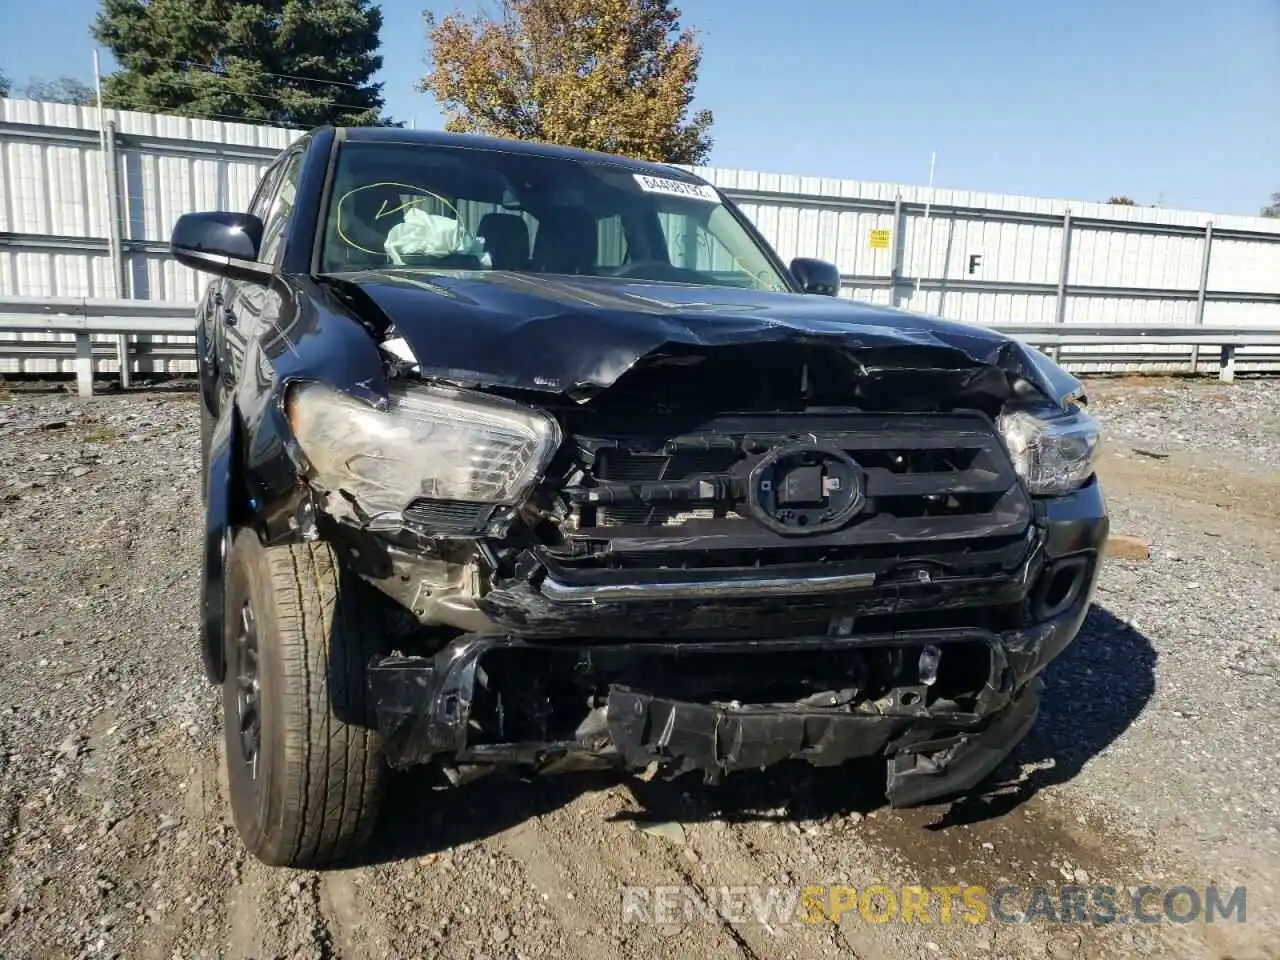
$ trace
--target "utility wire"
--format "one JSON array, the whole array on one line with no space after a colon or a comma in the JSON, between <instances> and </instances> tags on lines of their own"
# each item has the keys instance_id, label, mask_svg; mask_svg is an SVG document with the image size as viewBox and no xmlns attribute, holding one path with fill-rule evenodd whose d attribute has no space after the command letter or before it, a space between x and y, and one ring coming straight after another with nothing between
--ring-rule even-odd
<instances>
[{"instance_id":1,"label":"utility wire","mask_svg":"<svg viewBox=\"0 0 1280 960\"><path fill-rule=\"evenodd\" d=\"M355 111L366 112L375 109L368 106L363 106L335 101L311 101L314 105L323 106L331 106ZM259 94L237 89L235 95L273 102L285 103L284 98L278 95ZM220 78L230 80L232 78Z\"/></svg>"},{"instance_id":2,"label":"utility wire","mask_svg":"<svg viewBox=\"0 0 1280 960\"><path fill-rule=\"evenodd\" d=\"M214 113L200 116L187 118L194 120L226 120L247 123L257 125L266 125L291 129L304 130L309 128L304 125L267 118L253 118L243 115L234 115Z\"/></svg>"},{"instance_id":3,"label":"utility wire","mask_svg":"<svg viewBox=\"0 0 1280 960\"><path fill-rule=\"evenodd\" d=\"M361 89L364 85L356 83L297 75L275 73L268 71L259 71L262 75L277 78L340 86L356 89ZM209 71L218 75L227 76L224 69L195 61L159 57L143 54L145 58L151 61L176 64L185 67Z\"/></svg>"},{"instance_id":4,"label":"utility wire","mask_svg":"<svg viewBox=\"0 0 1280 960\"><path fill-rule=\"evenodd\" d=\"M358 112L364 113L376 110L373 106L364 106L336 101L320 100L318 101L310 101L310 105L335 107L341 111ZM233 91L235 95L279 104L283 106L288 106L286 98L278 94L262 94L254 93L237 88ZM233 78L215 75L216 79L234 82ZM277 121L263 120L257 122L275 122Z\"/></svg>"},{"instance_id":5,"label":"utility wire","mask_svg":"<svg viewBox=\"0 0 1280 960\"><path fill-rule=\"evenodd\" d=\"M202 71L217 79L235 84L237 80L218 67L193 61L144 55L149 61L175 64ZM196 119L218 119L279 126L294 129L309 129L306 125L269 118L253 118L243 115L215 113ZM349 82L286 74L281 74L268 71L259 71L262 76L341 86L359 90L362 85ZM326 100L313 101L313 105L335 107L342 111L365 112L374 111L375 107ZM259 94L235 88L234 95L287 105L284 98L279 95Z\"/></svg>"},{"instance_id":6,"label":"utility wire","mask_svg":"<svg viewBox=\"0 0 1280 960\"><path fill-rule=\"evenodd\" d=\"M349 111L368 112L377 108L367 105L358 105L340 101L322 100L311 102L317 106L329 106ZM280 94L262 94L254 93L235 87L235 95L287 105L285 97ZM188 63L189 66L195 67L205 71L212 77L235 85L237 79L207 65ZM275 74L264 71L265 76L284 77L288 75ZM165 60L165 62L186 63L185 61ZM340 84L355 88L355 84ZM318 80L314 82L328 82Z\"/></svg>"}]
</instances>

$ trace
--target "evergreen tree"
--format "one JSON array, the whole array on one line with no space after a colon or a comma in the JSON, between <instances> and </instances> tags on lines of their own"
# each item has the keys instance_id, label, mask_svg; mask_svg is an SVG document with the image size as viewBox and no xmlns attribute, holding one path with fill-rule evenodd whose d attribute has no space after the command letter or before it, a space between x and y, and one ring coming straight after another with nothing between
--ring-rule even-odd
<instances>
[{"instance_id":1,"label":"evergreen tree","mask_svg":"<svg viewBox=\"0 0 1280 960\"><path fill-rule=\"evenodd\" d=\"M94 88L74 77L63 75L49 80L33 79L19 90L19 95L27 99L39 101L88 106L95 105L97 98Z\"/></svg>"},{"instance_id":2,"label":"evergreen tree","mask_svg":"<svg viewBox=\"0 0 1280 960\"><path fill-rule=\"evenodd\" d=\"M383 61L376 53L382 21L381 8L367 0L105 0L92 30L96 39L111 50L122 69L104 80L104 105L118 108L217 119L239 119L308 127L322 124L355 125L381 123L382 84L369 82Z\"/></svg>"}]
</instances>

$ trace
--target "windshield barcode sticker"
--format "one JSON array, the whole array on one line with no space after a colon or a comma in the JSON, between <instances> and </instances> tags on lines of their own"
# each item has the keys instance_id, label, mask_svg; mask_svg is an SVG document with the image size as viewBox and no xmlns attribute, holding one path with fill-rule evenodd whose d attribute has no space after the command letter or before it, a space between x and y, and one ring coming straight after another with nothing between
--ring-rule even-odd
<instances>
[{"instance_id":1,"label":"windshield barcode sticker","mask_svg":"<svg viewBox=\"0 0 1280 960\"><path fill-rule=\"evenodd\" d=\"M718 203L719 198L714 188L709 185L691 183L641 174L634 174L635 180L644 192L658 193L695 199L709 202Z\"/></svg>"}]
</instances>

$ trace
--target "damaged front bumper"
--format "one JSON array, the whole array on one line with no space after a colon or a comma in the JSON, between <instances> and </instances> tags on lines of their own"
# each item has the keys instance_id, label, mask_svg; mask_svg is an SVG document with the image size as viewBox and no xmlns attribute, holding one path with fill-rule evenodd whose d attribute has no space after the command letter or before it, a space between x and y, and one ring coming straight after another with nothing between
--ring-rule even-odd
<instances>
[{"instance_id":1,"label":"damaged front bumper","mask_svg":"<svg viewBox=\"0 0 1280 960\"><path fill-rule=\"evenodd\" d=\"M701 772L707 778L796 759L823 766L879 754L889 758L888 798L895 804L915 803L971 788L1009 752L1036 719L1041 669L1073 639L1087 610L1108 525L1099 485L1092 480L1066 496L1034 497L1019 478L991 416L978 410L902 414L816 404L802 412L664 415L635 409L643 390L619 407L559 409L565 439L537 491L518 506L417 496L400 513L366 514L344 489L297 482L265 517L268 537L321 536L333 545L343 565L385 593L415 624L387 639L397 654L369 664L371 697L388 761L395 767L438 761L454 781L508 763L547 772L597 764Z\"/></svg>"},{"instance_id":2,"label":"damaged front bumper","mask_svg":"<svg viewBox=\"0 0 1280 960\"><path fill-rule=\"evenodd\" d=\"M712 783L724 774L797 760L828 767L857 757L888 756L887 796L893 805L906 806L964 791L983 779L1027 733L1038 712L1042 666L1076 633L1088 603L1083 601L1036 627L998 632L972 629L901 631L885 635L714 642L539 643L506 635L465 634L431 657L388 657L370 665L369 683L387 759L396 768L439 759L452 774L482 772L501 764L523 764L543 773L603 764L632 769L658 768L672 774L698 770ZM795 699L782 702L750 698L751 683L770 676L773 692L785 686L790 665L796 678L811 677L820 662L830 690L799 683ZM743 692L740 699L724 694L736 683Z\"/></svg>"}]
</instances>

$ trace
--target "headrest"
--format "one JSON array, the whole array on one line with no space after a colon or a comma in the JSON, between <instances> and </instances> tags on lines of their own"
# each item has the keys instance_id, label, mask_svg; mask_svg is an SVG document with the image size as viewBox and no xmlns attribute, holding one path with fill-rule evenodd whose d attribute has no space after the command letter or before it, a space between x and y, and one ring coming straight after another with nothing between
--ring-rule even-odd
<instances>
[{"instance_id":1,"label":"headrest","mask_svg":"<svg viewBox=\"0 0 1280 960\"><path fill-rule=\"evenodd\" d=\"M577 274L594 272L598 249L598 227L595 219L586 208L574 206L551 207L539 221L533 256L533 269L543 272Z\"/></svg>"},{"instance_id":2,"label":"headrest","mask_svg":"<svg viewBox=\"0 0 1280 960\"><path fill-rule=\"evenodd\" d=\"M476 233L485 241L485 248L495 269L506 270L519 270L528 268L530 250L529 231L527 222L519 215L495 212L484 215L479 222Z\"/></svg>"}]
</instances>

